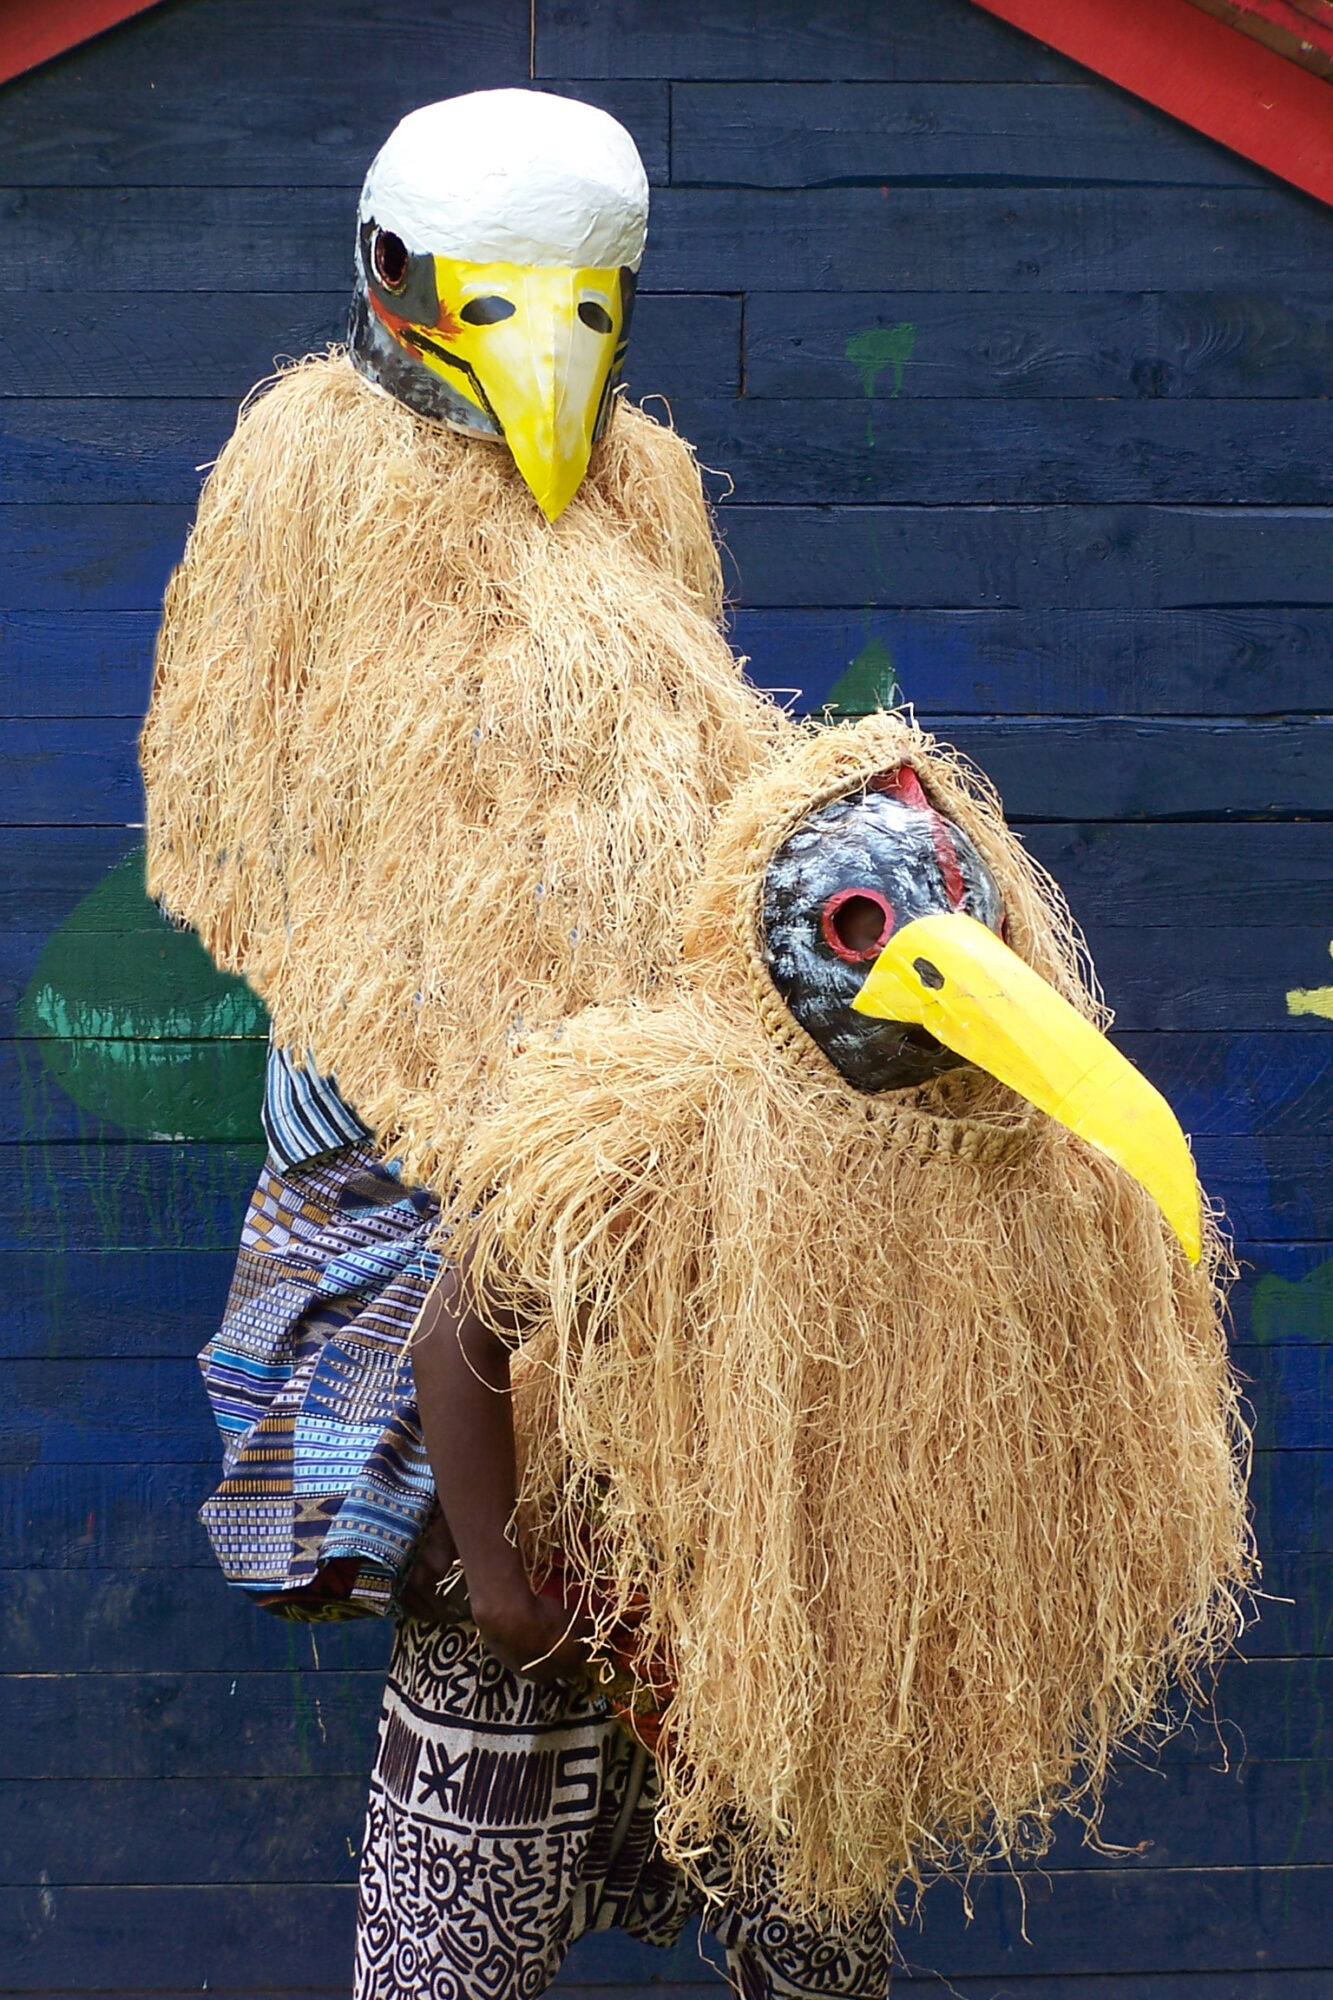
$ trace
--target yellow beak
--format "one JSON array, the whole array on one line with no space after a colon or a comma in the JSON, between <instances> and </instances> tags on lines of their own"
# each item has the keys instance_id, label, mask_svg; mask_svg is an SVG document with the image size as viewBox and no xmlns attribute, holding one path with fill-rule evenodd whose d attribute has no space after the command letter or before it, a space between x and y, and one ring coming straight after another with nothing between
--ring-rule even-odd
<instances>
[{"instance_id":1,"label":"yellow beak","mask_svg":"<svg viewBox=\"0 0 1333 2000\"><path fill-rule=\"evenodd\" d=\"M618 269L524 266L505 263L474 264L437 257L434 262L441 317L431 328L386 318L396 336L421 362L498 422L520 472L549 521L554 521L573 498L585 476L608 388L623 357L627 328L622 275Z\"/></svg>"},{"instance_id":2,"label":"yellow beak","mask_svg":"<svg viewBox=\"0 0 1333 2000\"><path fill-rule=\"evenodd\" d=\"M875 1018L923 1026L948 1048L991 1074L1115 1161L1154 1198L1192 1263L1201 1255L1201 1199L1193 1161L1184 1135L1166 1100L1098 1031L983 924L962 912L936 914L910 922L896 932L873 965L852 1008Z\"/></svg>"}]
</instances>

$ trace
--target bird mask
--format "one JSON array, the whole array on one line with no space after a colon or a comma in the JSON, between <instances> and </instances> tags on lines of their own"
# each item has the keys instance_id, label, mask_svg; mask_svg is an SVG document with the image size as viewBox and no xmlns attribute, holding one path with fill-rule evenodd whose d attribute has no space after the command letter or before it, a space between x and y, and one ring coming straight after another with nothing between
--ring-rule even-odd
<instances>
[{"instance_id":1,"label":"bird mask","mask_svg":"<svg viewBox=\"0 0 1333 2000\"><path fill-rule=\"evenodd\" d=\"M483 436L504 439L543 513L554 522L581 485L594 443L607 423L627 344L636 277L644 247L649 192L642 164L630 135L601 109L539 92L509 89L475 93L419 108L396 126L367 173L360 201L350 348L355 365L366 378L422 416Z\"/></svg>"},{"instance_id":2,"label":"bird mask","mask_svg":"<svg viewBox=\"0 0 1333 2000\"><path fill-rule=\"evenodd\" d=\"M1168 1104L1072 1002L1043 980L1004 941L1005 911L996 879L967 833L930 803L912 763L868 775L862 786L806 813L775 850L763 875L760 959L792 1017L856 1089L872 1093L927 1081L962 1063L974 1064L1108 1154L1156 1200L1192 1262L1201 1251L1200 1197L1189 1148Z\"/></svg>"},{"instance_id":3,"label":"bird mask","mask_svg":"<svg viewBox=\"0 0 1333 2000\"><path fill-rule=\"evenodd\" d=\"M1240 1425L1218 1312L1221 1245L1200 1205L1186 1146L1163 1103L1104 1040L1060 895L1021 850L984 783L898 718L880 716L790 744L733 799L710 844L692 902L682 971L660 1002L587 1010L515 1057L501 1106L472 1133L450 1219L480 1295L527 1318L514 1370L521 1532L532 1570L581 1574L608 1653L623 1660L625 1624L638 1629L646 1700L661 1710L662 1843L685 1869L721 1840L737 1874L772 1867L784 1906L844 1914L930 1872L1042 1849L1061 1805L1092 1815L1113 1743L1155 1723L1173 1681L1189 1686L1236 1629L1235 1591L1247 1574Z\"/></svg>"}]
</instances>

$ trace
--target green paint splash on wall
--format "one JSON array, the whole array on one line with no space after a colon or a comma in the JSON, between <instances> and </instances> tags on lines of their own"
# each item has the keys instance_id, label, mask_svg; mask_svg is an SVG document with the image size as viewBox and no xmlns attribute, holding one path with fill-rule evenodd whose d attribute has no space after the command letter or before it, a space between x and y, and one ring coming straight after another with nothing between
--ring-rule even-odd
<instances>
[{"instance_id":1,"label":"green paint splash on wall","mask_svg":"<svg viewBox=\"0 0 1333 2000\"><path fill-rule=\"evenodd\" d=\"M81 1108L137 1137L247 1141L262 1137L259 1119L268 1018L259 998L240 980L219 973L196 937L167 923L144 890L144 856L141 848L124 857L47 941L19 1007L19 1033L33 1040L45 1070Z\"/></svg>"},{"instance_id":2,"label":"green paint splash on wall","mask_svg":"<svg viewBox=\"0 0 1333 2000\"><path fill-rule=\"evenodd\" d=\"M1333 1260L1326 1260L1298 1280L1285 1280L1268 1271L1256 1281L1252 1303L1252 1327L1255 1341L1263 1346L1276 1343L1333 1344Z\"/></svg>"},{"instance_id":3,"label":"green paint splash on wall","mask_svg":"<svg viewBox=\"0 0 1333 2000\"><path fill-rule=\"evenodd\" d=\"M917 331L913 323L901 322L891 327L874 327L863 329L846 342L845 356L859 372L864 396L873 401L880 375L890 369L893 375L892 398L901 394L905 366L914 358ZM867 443L873 447L875 441L872 417L867 413Z\"/></svg>"},{"instance_id":4,"label":"green paint splash on wall","mask_svg":"<svg viewBox=\"0 0 1333 2000\"><path fill-rule=\"evenodd\" d=\"M872 636L834 684L827 697L826 705L846 716L859 716L901 704L903 696L890 652L880 639Z\"/></svg>"}]
</instances>

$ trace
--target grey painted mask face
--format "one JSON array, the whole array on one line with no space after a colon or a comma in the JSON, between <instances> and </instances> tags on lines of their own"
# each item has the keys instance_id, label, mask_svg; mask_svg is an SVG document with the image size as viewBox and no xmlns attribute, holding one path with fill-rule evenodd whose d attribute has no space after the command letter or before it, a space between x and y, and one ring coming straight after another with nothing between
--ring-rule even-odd
<instances>
[{"instance_id":1,"label":"grey painted mask face","mask_svg":"<svg viewBox=\"0 0 1333 2000\"><path fill-rule=\"evenodd\" d=\"M999 933L1003 922L1002 900L993 875L965 833L930 807L914 771L906 766L872 781L868 788L811 813L776 852L765 874L763 913L766 968L793 1016L854 1087L869 1093L917 1085L962 1062L923 1028L858 1015L851 1006L871 966L896 928L931 913L961 910Z\"/></svg>"}]
</instances>

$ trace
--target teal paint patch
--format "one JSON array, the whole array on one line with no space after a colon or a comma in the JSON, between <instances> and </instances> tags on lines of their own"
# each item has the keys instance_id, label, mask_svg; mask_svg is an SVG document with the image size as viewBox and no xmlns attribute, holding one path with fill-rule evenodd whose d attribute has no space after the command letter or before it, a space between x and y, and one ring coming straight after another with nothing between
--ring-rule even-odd
<instances>
[{"instance_id":1,"label":"teal paint patch","mask_svg":"<svg viewBox=\"0 0 1333 2000\"><path fill-rule=\"evenodd\" d=\"M830 689L826 701L827 706L845 716L859 716L901 704L903 697L890 651L878 637L871 637Z\"/></svg>"},{"instance_id":2,"label":"teal paint patch","mask_svg":"<svg viewBox=\"0 0 1333 2000\"><path fill-rule=\"evenodd\" d=\"M267 1032L267 1011L241 979L219 973L196 937L168 923L144 891L144 851L136 850L122 859L47 941L19 1007L19 1032L34 1041L45 1070L80 1108L137 1138L250 1142L262 1137L260 1117Z\"/></svg>"},{"instance_id":3,"label":"teal paint patch","mask_svg":"<svg viewBox=\"0 0 1333 2000\"><path fill-rule=\"evenodd\" d=\"M1316 1345L1333 1344L1333 1259L1323 1262L1299 1280L1287 1280L1267 1271L1255 1283L1251 1307L1253 1338L1257 1344L1293 1344Z\"/></svg>"},{"instance_id":4,"label":"teal paint patch","mask_svg":"<svg viewBox=\"0 0 1333 2000\"><path fill-rule=\"evenodd\" d=\"M848 340L844 351L846 357L858 371L864 396L869 400L874 400L880 375L891 369L893 376L892 398L901 394L905 366L915 357L916 327L912 322L900 322L891 327L874 327L863 329ZM867 444L873 448L875 442L872 417L867 413Z\"/></svg>"}]
</instances>

